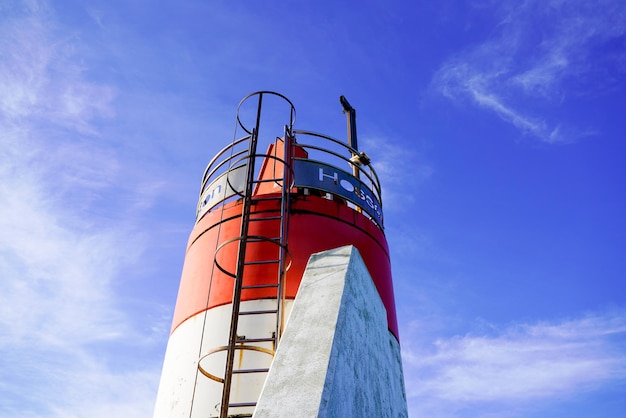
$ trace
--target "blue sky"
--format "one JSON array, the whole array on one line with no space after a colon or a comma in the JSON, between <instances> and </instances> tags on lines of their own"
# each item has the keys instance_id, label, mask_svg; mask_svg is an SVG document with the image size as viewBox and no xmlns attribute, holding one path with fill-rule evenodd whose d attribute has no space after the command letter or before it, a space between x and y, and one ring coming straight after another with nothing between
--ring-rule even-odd
<instances>
[{"instance_id":1,"label":"blue sky","mask_svg":"<svg viewBox=\"0 0 626 418\"><path fill-rule=\"evenodd\" d=\"M343 93L357 110L360 147L371 156L382 182L387 234L391 249L409 410L412 417L626 417L626 144L626 4L619 0L474 1L244 2L218 1L4 1L0 10L0 418L151 416L188 234L192 227L200 176L213 155L231 140L236 106L241 98L255 90L275 90L289 97L298 108L296 127L344 138L346 123L337 98Z\"/></svg>"}]
</instances>

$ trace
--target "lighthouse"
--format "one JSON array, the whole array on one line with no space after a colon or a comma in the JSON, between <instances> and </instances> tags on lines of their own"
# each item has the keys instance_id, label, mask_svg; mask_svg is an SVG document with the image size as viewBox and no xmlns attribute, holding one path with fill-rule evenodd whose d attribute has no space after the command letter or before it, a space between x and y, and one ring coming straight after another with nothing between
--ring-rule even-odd
<instances>
[{"instance_id":1,"label":"lighthouse","mask_svg":"<svg viewBox=\"0 0 626 418\"><path fill-rule=\"evenodd\" d=\"M388 246L385 237L381 185L370 158L358 148L355 110L342 95L341 102L348 124L348 139L342 141L317 132L295 129L296 109L290 100L277 92L261 91L246 96L237 107L236 127L232 142L211 160L202 176L195 222L189 239L153 418L368 416L407 416Z\"/></svg>"}]
</instances>

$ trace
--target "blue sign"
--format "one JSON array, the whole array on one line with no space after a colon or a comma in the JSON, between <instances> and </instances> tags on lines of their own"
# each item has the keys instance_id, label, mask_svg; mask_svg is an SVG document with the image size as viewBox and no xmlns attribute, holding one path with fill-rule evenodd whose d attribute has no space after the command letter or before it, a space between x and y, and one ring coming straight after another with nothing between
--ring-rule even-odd
<instances>
[{"instance_id":1,"label":"blue sign","mask_svg":"<svg viewBox=\"0 0 626 418\"><path fill-rule=\"evenodd\" d=\"M369 188L361 181L352 175L335 167L320 162L304 159L294 159L293 163L294 171L294 182L295 187L300 187L318 189L340 196L353 203L368 214L382 227L382 207L380 202Z\"/></svg>"}]
</instances>

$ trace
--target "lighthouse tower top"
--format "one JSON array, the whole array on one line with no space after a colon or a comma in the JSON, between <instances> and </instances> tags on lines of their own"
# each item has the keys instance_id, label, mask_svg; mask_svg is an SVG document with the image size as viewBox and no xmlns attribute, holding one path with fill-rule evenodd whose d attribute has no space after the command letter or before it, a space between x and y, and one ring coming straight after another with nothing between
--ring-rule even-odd
<instances>
[{"instance_id":1,"label":"lighthouse tower top","mask_svg":"<svg viewBox=\"0 0 626 418\"><path fill-rule=\"evenodd\" d=\"M356 111L342 95L340 101L347 116L348 140L342 141L329 136L311 131L294 129L296 110L290 100L277 92L261 91L250 94L240 102L237 112L235 136L232 143L221 150L208 165L202 177L197 213L197 220L201 219L205 214L229 202L243 197L248 181L245 174L252 158L259 160L255 175L258 179L253 194L268 194L278 191L281 182L276 180L278 172L284 169L292 191L303 191L321 194L330 199L338 199L372 220L380 229L384 229L380 180L368 156L358 149L356 129ZM254 148L263 147L261 142L266 141L267 152L250 152L250 140L255 135L260 141ZM283 163L282 148L289 148ZM281 139L276 137L276 131L284 133ZM253 123L246 123L251 116L255 119ZM282 106L282 119L278 110Z\"/></svg>"}]
</instances>

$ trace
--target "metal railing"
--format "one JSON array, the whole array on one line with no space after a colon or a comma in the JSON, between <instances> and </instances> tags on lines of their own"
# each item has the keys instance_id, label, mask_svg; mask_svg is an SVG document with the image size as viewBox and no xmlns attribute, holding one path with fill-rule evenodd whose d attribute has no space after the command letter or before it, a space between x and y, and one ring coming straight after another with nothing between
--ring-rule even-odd
<instances>
[{"instance_id":1,"label":"metal railing","mask_svg":"<svg viewBox=\"0 0 626 418\"><path fill-rule=\"evenodd\" d=\"M382 214L382 192L378 175L366 155L342 141L326 135L306 130L293 130L293 134L296 138L295 146L307 152L307 158L294 157L294 182L296 187L300 186L318 190L339 196L370 218L383 230L384 226ZM251 136L243 136L221 150L208 165L202 178L196 215L197 221L209 211L231 201L242 198L245 190L245 173L251 158L258 159L276 159L275 155L257 152L254 156L249 156L247 146ZM326 187L322 184L315 184L312 178L304 178L307 174L297 170L300 161L316 164L320 167L340 170L343 180L340 188Z\"/></svg>"}]
</instances>

